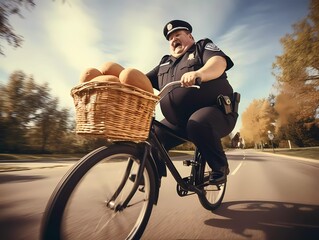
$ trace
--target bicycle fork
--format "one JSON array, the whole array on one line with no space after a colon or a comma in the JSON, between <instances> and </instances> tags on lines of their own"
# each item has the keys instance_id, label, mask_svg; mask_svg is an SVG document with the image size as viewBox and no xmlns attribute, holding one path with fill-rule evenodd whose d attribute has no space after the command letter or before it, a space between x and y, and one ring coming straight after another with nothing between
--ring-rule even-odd
<instances>
[{"instance_id":1,"label":"bicycle fork","mask_svg":"<svg viewBox=\"0 0 319 240\"><path fill-rule=\"evenodd\" d=\"M122 203L116 204L115 205L115 201L122 191L129 177L134 161L132 158L129 158L125 172L121 182L113 195L110 200L107 201L106 206L115 211L115 212L124 210L125 209L137 190L143 177L143 173L145 165L145 163L147 159L150 154L150 147L149 143L145 142L143 142L138 145L139 153L139 154L143 153L143 157L140 160L140 164L137 173L136 179L130 192L126 198Z\"/></svg>"}]
</instances>

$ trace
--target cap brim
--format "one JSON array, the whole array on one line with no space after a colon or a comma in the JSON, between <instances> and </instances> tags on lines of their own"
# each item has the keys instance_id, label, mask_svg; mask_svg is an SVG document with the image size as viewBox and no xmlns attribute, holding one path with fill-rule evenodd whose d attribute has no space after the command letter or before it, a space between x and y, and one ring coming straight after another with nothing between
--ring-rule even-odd
<instances>
[{"instance_id":1,"label":"cap brim","mask_svg":"<svg viewBox=\"0 0 319 240\"><path fill-rule=\"evenodd\" d=\"M179 30L185 30L189 31L190 30L186 27L178 27L174 28L167 32L166 36L167 40L169 36L172 32Z\"/></svg>"}]
</instances>

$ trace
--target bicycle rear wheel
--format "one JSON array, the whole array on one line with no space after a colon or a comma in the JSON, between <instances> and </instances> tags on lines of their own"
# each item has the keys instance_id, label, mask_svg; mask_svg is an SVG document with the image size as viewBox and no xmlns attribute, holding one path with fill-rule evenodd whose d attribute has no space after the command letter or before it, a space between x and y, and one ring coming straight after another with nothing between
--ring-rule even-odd
<instances>
[{"instance_id":1,"label":"bicycle rear wheel","mask_svg":"<svg viewBox=\"0 0 319 240\"><path fill-rule=\"evenodd\" d=\"M203 192L204 190L204 195L200 196L199 197L200 202L203 207L208 210L212 211L217 209L221 204L225 194L227 182L224 183L215 185L209 184L205 184L202 188ZM199 171L201 171L200 175L202 180L201 182L204 183L208 183L209 181L209 173L211 170L206 162L207 161L202 161L202 167L201 165Z\"/></svg>"},{"instance_id":2,"label":"bicycle rear wheel","mask_svg":"<svg viewBox=\"0 0 319 240\"><path fill-rule=\"evenodd\" d=\"M41 235L42 239L126 239L140 239L144 231L149 219L155 199L155 182L153 170L149 162L146 161L141 184L130 201L127 207L116 211L116 206L124 201L132 189L135 180L132 176L136 176L139 166L141 157L137 149L136 145L120 144L115 144L107 148L103 147L92 152L81 159L64 177L56 188L50 199L45 212L42 224Z\"/></svg>"}]
</instances>

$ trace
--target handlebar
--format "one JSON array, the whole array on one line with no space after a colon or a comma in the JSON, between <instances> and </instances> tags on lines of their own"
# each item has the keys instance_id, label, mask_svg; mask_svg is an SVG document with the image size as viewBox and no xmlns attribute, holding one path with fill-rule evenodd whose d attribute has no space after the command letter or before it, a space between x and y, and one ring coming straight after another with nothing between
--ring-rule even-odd
<instances>
[{"instance_id":1,"label":"handlebar","mask_svg":"<svg viewBox=\"0 0 319 240\"><path fill-rule=\"evenodd\" d=\"M173 81L175 82L171 82L165 85L163 89L158 93L158 95L160 98L160 100L172 91L177 88L183 87L181 85L181 81ZM202 79L198 78L195 80L196 84L195 85L191 85L191 86L185 88L193 88L200 89L201 80Z\"/></svg>"}]
</instances>

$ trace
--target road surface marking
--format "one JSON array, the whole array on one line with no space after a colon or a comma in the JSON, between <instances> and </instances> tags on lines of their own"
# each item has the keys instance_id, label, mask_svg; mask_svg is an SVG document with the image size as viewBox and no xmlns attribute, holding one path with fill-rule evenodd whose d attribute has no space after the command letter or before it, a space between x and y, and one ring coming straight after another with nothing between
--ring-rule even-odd
<instances>
[{"instance_id":1,"label":"road surface marking","mask_svg":"<svg viewBox=\"0 0 319 240\"><path fill-rule=\"evenodd\" d=\"M231 174L231 175L235 175L241 166L242 166L243 162L242 160L239 165L237 167Z\"/></svg>"}]
</instances>

